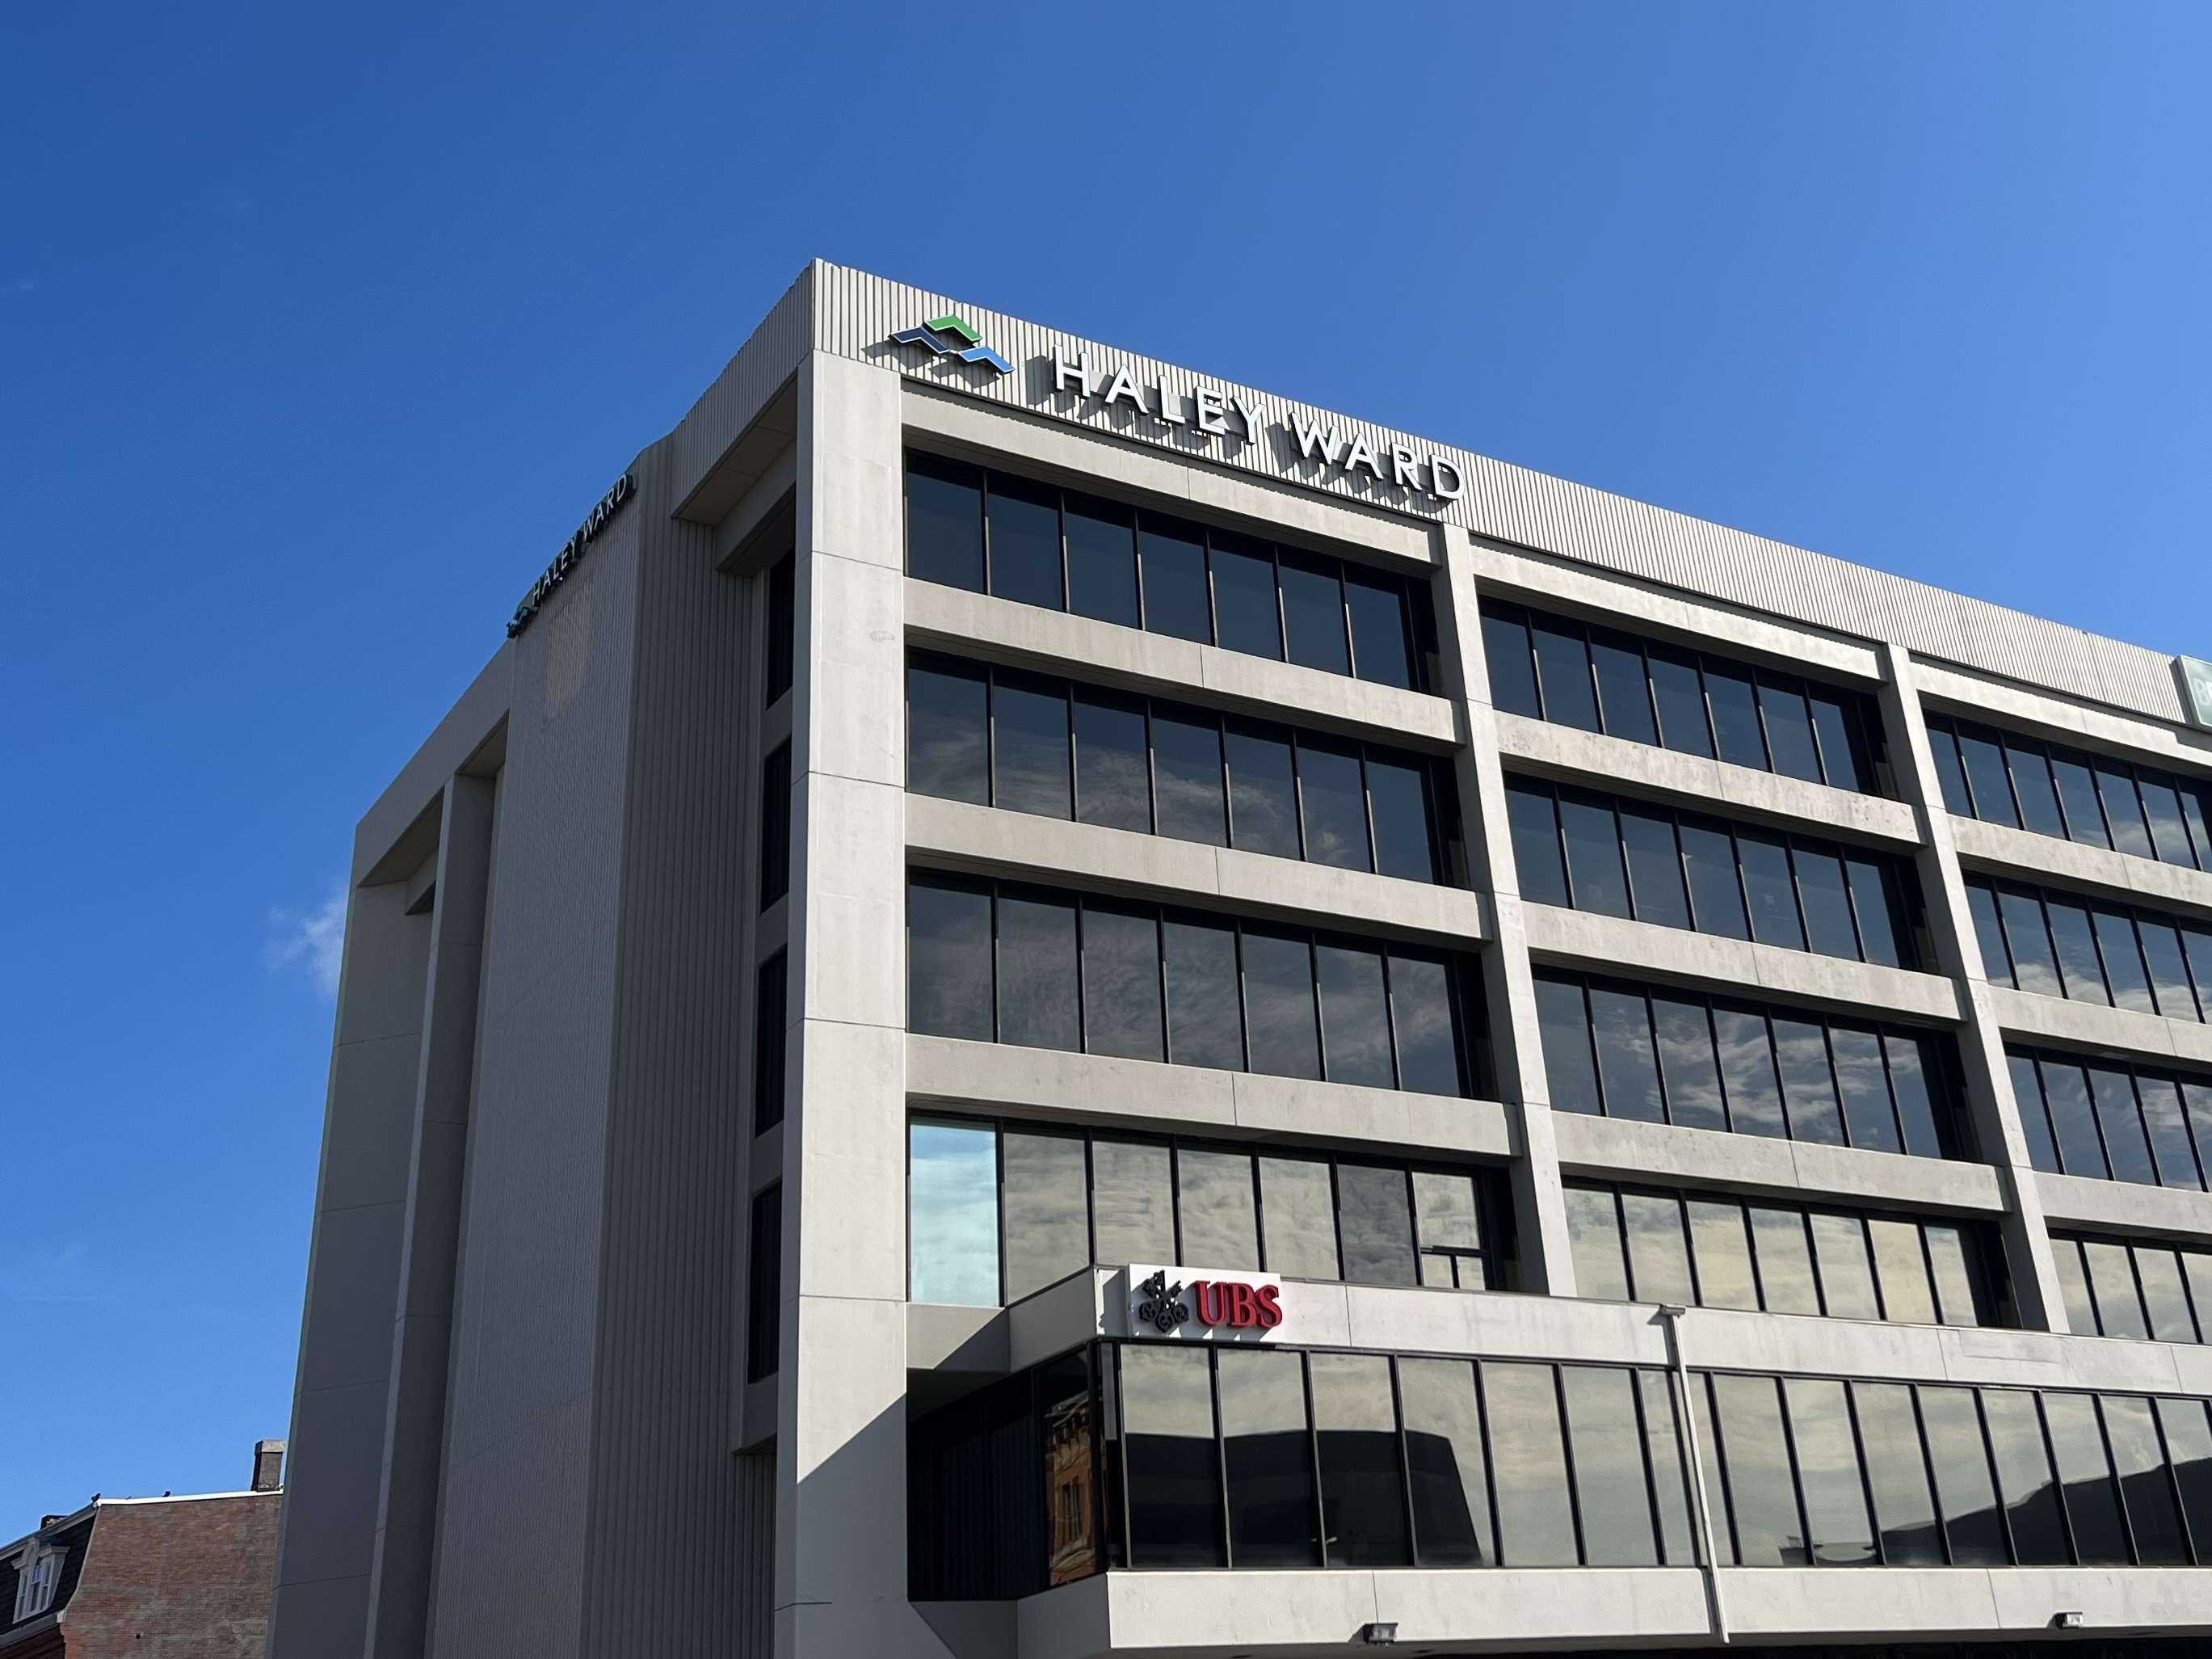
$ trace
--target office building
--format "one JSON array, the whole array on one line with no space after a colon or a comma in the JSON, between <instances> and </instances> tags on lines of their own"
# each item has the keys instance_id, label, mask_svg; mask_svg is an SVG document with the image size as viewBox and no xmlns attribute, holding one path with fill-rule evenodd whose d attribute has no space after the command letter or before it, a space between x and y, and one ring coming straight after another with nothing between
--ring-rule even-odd
<instances>
[{"instance_id":1,"label":"office building","mask_svg":"<svg viewBox=\"0 0 2212 1659\"><path fill-rule=\"evenodd\" d=\"M509 617L484 617L490 659L358 827L275 1613L276 1657L1304 1656L1376 1644L1420 1654L1832 1648L1859 1656L2196 1652L2212 1623L2212 698L2200 665L1586 489L845 269L811 265L672 432L623 465Z\"/></svg>"}]
</instances>

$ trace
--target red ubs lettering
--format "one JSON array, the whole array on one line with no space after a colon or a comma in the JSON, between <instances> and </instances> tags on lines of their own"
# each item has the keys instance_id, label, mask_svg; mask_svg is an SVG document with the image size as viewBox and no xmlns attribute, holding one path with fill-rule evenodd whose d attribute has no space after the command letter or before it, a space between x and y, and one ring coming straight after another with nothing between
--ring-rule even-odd
<instances>
[{"instance_id":1,"label":"red ubs lettering","mask_svg":"<svg viewBox=\"0 0 2212 1659\"><path fill-rule=\"evenodd\" d=\"M1283 1322L1278 1285L1255 1286L1241 1282L1194 1281L1192 1286L1199 1319L1204 1324L1231 1328L1272 1329Z\"/></svg>"}]
</instances>

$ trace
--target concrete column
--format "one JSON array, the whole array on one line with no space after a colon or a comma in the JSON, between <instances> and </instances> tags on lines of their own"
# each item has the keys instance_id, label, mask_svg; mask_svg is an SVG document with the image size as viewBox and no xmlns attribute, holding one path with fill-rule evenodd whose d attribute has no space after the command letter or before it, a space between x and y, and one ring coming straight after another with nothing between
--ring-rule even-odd
<instances>
[{"instance_id":1,"label":"concrete column","mask_svg":"<svg viewBox=\"0 0 2212 1659\"><path fill-rule=\"evenodd\" d=\"M424 1645L441 1463L469 1109L474 1084L478 1000L490 878L496 779L456 775L444 790L403 1237L398 1305L392 1327L391 1370L365 1652L373 1659L420 1659Z\"/></svg>"},{"instance_id":2,"label":"concrete column","mask_svg":"<svg viewBox=\"0 0 2212 1659\"><path fill-rule=\"evenodd\" d=\"M1917 862L1941 970L1961 988L1966 1019L1957 1036L1970 1113L1982 1156L1996 1166L2007 1205L2002 1231L2020 1322L2027 1329L2066 1332L2069 1327L2045 1227L2040 1194L2030 1159L1967 899L1952 827L1928 739L1911 653L1893 642L1885 647L1887 672L1881 698L1899 792L1921 818L1922 842Z\"/></svg>"},{"instance_id":3,"label":"concrete column","mask_svg":"<svg viewBox=\"0 0 2212 1659\"><path fill-rule=\"evenodd\" d=\"M1493 937L1481 957L1487 1017L1501 1101L1506 1105L1520 1152L1512 1164L1511 1181L1522 1275L1528 1290L1572 1297L1576 1285L1523 916L1507 815L1494 710L1491 699L1471 545L1464 532L1441 525L1433 531L1446 580L1444 601L1437 607L1440 642L1468 726L1455 767L1474 884L1488 896Z\"/></svg>"},{"instance_id":4,"label":"concrete column","mask_svg":"<svg viewBox=\"0 0 2212 1659\"><path fill-rule=\"evenodd\" d=\"M901 382L894 373L817 352L800 368L797 475L797 662L793 744L793 865L788 944L795 1075L783 1129L783 1304L779 1376L775 1649L780 1659L934 1654L942 1650L906 1601L906 1404L903 552Z\"/></svg>"},{"instance_id":5,"label":"concrete column","mask_svg":"<svg viewBox=\"0 0 2212 1659\"><path fill-rule=\"evenodd\" d=\"M291 1431L291 1464L281 1528L269 1651L279 1659L313 1659L363 1652L375 1540L376 1497L386 1418L423 1018L430 920L407 915L408 884L402 880L355 887L349 905Z\"/></svg>"}]
</instances>

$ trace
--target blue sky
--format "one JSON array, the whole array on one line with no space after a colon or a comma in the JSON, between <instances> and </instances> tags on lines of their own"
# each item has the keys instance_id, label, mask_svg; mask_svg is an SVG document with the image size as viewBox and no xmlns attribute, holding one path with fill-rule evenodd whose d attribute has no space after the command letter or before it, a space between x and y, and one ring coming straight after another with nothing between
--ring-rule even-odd
<instances>
[{"instance_id":1,"label":"blue sky","mask_svg":"<svg viewBox=\"0 0 2212 1659\"><path fill-rule=\"evenodd\" d=\"M858 11L753 26L807 8L274 6L13 9L0 55L0 483L5 483L4 931L0 931L0 1313L15 1361L0 1379L0 1540L91 1494L236 1486L254 1437L286 1432L329 1037L331 903L357 815L498 642L514 600L635 449L668 428L811 256L818 254L1476 450L2153 645L2212 657L2204 544L2212 219L2203 210L2212 10L2160 4L1283 7L1257 32L1182 7Z\"/></svg>"}]
</instances>

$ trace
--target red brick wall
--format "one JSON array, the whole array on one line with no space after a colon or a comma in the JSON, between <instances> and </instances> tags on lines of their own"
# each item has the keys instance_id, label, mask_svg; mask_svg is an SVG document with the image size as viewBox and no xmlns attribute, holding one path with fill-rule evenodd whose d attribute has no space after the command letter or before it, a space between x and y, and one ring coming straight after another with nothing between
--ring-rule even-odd
<instances>
[{"instance_id":1,"label":"red brick wall","mask_svg":"<svg viewBox=\"0 0 2212 1659\"><path fill-rule=\"evenodd\" d=\"M281 1493L100 1507L81 1580L60 1620L69 1659L262 1659L266 1644Z\"/></svg>"}]
</instances>

